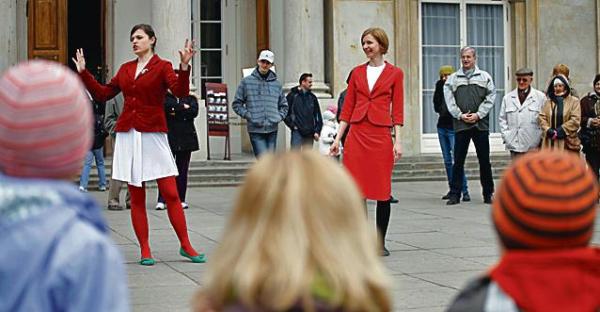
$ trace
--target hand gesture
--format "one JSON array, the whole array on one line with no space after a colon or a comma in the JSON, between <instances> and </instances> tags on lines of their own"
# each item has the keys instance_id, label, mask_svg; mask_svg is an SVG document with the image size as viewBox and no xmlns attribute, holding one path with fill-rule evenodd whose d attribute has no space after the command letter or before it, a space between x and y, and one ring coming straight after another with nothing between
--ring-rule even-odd
<instances>
[{"instance_id":1,"label":"hand gesture","mask_svg":"<svg viewBox=\"0 0 600 312\"><path fill-rule=\"evenodd\" d=\"M195 42L193 40L191 41L187 38L185 42L184 48L179 50L180 60L181 64L185 65L187 68L187 66L194 55L195 55L196 51L194 47Z\"/></svg>"},{"instance_id":2,"label":"hand gesture","mask_svg":"<svg viewBox=\"0 0 600 312\"><path fill-rule=\"evenodd\" d=\"M81 48L76 50L76 54L75 58L71 58L74 63L78 72L80 73L85 70L86 63L83 51Z\"/></svg>"},{"instance_id":3,"label":"hand gesture","mask_svg":"<svg viewBox=\"0 0 600 312\"><path fill-rule=\"evenodd\" d=\"M396 142L393 147L394 157L394 161L399 161L402 156L403 151L402 146L403 145L399 142Z\"/></svg>"},{"instance_id":4,"label":"hand gesture","mask_svg":"<svg viewBox=\"0 0 600 312\"><path fill-rule=\"evenodd\" d=\"M330 147L330 150L329 155L331 156L335 156L339 155L339 140L336 139L332 144Z\"/></svg>"}]
</instances>

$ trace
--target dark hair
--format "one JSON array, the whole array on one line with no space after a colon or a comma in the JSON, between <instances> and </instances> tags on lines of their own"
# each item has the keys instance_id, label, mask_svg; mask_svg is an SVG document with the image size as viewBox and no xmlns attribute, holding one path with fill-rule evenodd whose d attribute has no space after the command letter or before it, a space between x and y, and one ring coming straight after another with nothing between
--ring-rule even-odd
<instances>
[{"instance_id":1,"label":"dark hair","mask_svg":"<svg viewBox=\"0 0 600 312\"><path fill-rule=\"evenodd\" d=\"M349 73L346 80L346 84L349 84L352 74L354 69L352 69Z\"/></svg>"},{"instance_id":2,"label":"dark hair","mask_svg":"<svg viewBox=\"0 0 600 312\"><path fill-rule=\"evenodd\" d=\"M313 77L312 73L305 73L301 74L301 75L299 79L299 82L300 84L306 79L309 77Z\"/></svg>"},{"instance_id":3,"label":"dark hair","mask_svg":"<svg viewBox=\"0 0 600 312\"><path fill-rule=\"evenodd\" d=\"M147 24L138 24L134 26L133 27L130 33L130 40L131 42L131 37L136 31L141 29L145 34L147 34L150 39L154 38L155 40L153 44L151 46L153 53L157 40L155 33L151 25Z\"/></svg>"}]
</instances>

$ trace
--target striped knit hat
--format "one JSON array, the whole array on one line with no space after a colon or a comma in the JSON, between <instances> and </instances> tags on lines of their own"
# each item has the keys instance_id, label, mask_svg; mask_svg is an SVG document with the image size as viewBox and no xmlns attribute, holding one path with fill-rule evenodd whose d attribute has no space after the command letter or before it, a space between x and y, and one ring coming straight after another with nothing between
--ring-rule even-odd
<instances>
[{"instance_id":1,"label":"striped knit hat","mask_svg":"<svg viewBox=\"0 0 600 312\"><path fill-rule=\"evenodd\" d=\"M0 172L9 176L49 178L66 178L77 174L81 168L84 156L90 147L92 135L92 122L91 105L85 93L85 89L77 76L68 68L54 62L35 60L16 65L5 72L0 79Z\"/></svg>"},{"instance_id":2,"label":"striped knit hat","mask_svg":"<svg viewBox=\"0 0 600 312\"><path fill-rule=\"evenodd\" d=\"M495 227L504 246L508 249L555 249L587 246L592 236L598 198L598 185L595 177L580 158L565 152L533 152L517 160L505 173L493 204L492 216Z\"/></svg>"}]
</instances>

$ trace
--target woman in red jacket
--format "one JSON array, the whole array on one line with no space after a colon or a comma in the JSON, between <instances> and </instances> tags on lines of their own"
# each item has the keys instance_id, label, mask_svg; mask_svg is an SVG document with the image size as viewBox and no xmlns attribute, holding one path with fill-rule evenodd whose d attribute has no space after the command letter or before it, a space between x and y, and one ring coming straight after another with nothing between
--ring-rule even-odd
<instances>
[{"instance_id":1,"label":"woman in red jacket","mask_svg":"<svg viewBox=\"0 0 600 312\"><path fill-rule=\"evenodd\" d=\"M349 124L353 125L348 134L344 148L343 162L355 180L362 192L363 198L377 200L376 221L380 236L382 255L386 257L390 253L385 247L385 238L390 216L391 176L394 162L402 156L402 146L400 140L400 130L403 124L403 74L402 70L384 61L383 56L388 52L389 40L384 30L379 28L369 28L363 32L361 38L362 48L369 61L354 68L349 83L344 105L340 117L340 125L337 136L331 147L331 153L336 156L339 152L339 141ZM394 128L395 138L392 141L391 132Z\"/></svg>"},{"instance_id":2,"label":"woman in red jacket","mask_svg":"<svg viewBox=\"0 0 600 312\"><path fill-rule=\"evenodd\" d=\"M85 67L85 60L83 52L80 48L73 59L82 80L94 98L102 102L111 99L122 91L125 99L123 111L116 123L116 140L113 158L112 179L126 181L131 195L131 214L133 226L141 248L141 265L153 265L155 261L152 256L148 240L148 224L145 203L145 181L156 180L160 191L167 203L169 219L181 243L180 254L196 263L205 262L206 256L194 250L189 240L185 217L178 194L175 177L178 173L168 142L166 120L163 105L168 88L177 97L189 96L189 62L195 53L193 43L186 40L185 48L179 51L181 64L179 75L176 75L170 62L160 58L154 52L156 37L152 26L140 23L132 28L130 36L133 51L137 59L123 64L116 75L107 85L99 84Z\"/></svg>"}]
</instances>

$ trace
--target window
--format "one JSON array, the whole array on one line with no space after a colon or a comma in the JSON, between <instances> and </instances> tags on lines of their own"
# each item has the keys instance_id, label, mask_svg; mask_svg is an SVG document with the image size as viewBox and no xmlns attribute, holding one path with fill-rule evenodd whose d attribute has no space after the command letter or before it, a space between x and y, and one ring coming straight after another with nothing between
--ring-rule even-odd
<instances>
[{"instance_id":1,"label":"window","mask_svg":"<svg viewBox=\"0 0 600 312\"><path fill-rule=\"evenodd\" d=\"M436 81L440 78L438 71L441 65L453 65L457 70L460 66L459 53L461 47L466 45L474 47L477 51L477 64L479 68L490 73L494 81L497 92L496 102L490 114L490 132L499 132L498 115L502 99L505 93L507 61L505 55L507 48L505 42L506 26L505 3L498 1L457 0L440 3L423 1L421 8L422 97L423 117L423 134L437 133L436 127L438 114L433 109L433 95Z\"/></svg>"},{"instance_id":2,"label":"window","mask_svg":"<svg viewBox=\"0 0 600 312\"><path fill-rule=\"evenodd\" d=\"M192 83L201 91L201 97L204 98L205 94L204 83L209 82L216 82L221 83L223 80L223 74L222 57L223 53L222 32L222 0L191 0L191 32L197 46L198 52L194 57L193 62L193 70L191 78Z\"/></svg>"}]
</instances>

